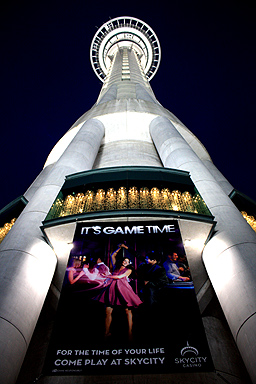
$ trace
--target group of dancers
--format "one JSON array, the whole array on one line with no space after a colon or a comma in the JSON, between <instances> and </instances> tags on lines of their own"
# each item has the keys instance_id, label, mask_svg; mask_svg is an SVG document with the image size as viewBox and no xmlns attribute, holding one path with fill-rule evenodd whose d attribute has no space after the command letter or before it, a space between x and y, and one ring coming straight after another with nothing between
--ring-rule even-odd
<instances>
[{"instance_id":1,"label":"group of dancers","mask_svg":"<svg viewBox=\"0 0 256 384\"><path fill-rule=\"evenodd\" d=\"M185 263L178 263L178 255L175 253L168 255L167 260L161 266L156 254L148 256L137 265L136 272L129 259L121 250L125 249L128 250L128 246L124 244L119 244L117 249L111 255L111 272L99 256L96 262L82 265L81 261L75 258L71 259L71 264L67 269L66 281L72 285L79 281L89 283L86 289L92 292L91 298L105 305L105 338L108 339L111 335L112 313L115 307L124 308L126 314L128 325L128 338L132 341L133 315L132 309L139 307L142 304L150 309L157 302L157 298L162 288L167 286L174 281L190 281L189 270ZM137 281L136 288L137 294L132 287L131 282Z\"/></svg>"}]
</instances>

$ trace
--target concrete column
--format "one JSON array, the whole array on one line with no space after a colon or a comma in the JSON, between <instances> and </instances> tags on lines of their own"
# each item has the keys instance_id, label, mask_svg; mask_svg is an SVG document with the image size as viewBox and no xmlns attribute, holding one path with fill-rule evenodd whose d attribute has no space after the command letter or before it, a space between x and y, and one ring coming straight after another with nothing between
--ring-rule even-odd
<instances>
[{"instance_id":1,"label":"concrete column","mask_svg":"<svg viewBox=\"0 0 256 384\"><path fill-rule=\"evenodd\" d=\"M44 182L48 175L51 171L54 166L54 164L50 164L49 166L43 168L39 175L36 178L26 191L23 196L29 201L31 200L34 194L41 185Z\"/></svg>"},{"instance_id":2,"label":"concrete column","mask_svg":"<svg viewBox=\"0 0 256 384\"><path fill-rule=\"evenodd\" d=\"M0 249L0 378L0 384L14 384L18 374L46 296L55 270L57 260L54 252L43 237L40 227L63 183L67 174L91 169L104 134L104 126L100 121L93 119L85 123L60 158L46 175L45 179L41 179L35 193L11 230L1 244Z\"/></svg>"},{"instance_id":3,"label":"concrete column","mask_svg":"<svg viewBox=\"0 0 256 384\"><path fill-rule=\"evenodd\" d=\"M224 176L216 167L211 160L203 160L203 163L213 176L218 183L222 188L224 192L228 195L232 192L234 188L230 183Z\"/></svg>"},{"instance_id":4,"label":"concrete column","mask_svg":"<svg viewBox=\"0 0 256 384\"><path fill-rule=\"evenodd\" d=\"M160 157L165 167L189 171L195 185L217 222L215 232L204 248L203 255L203 260L209 276L244 361L253 382L256 383L256 280L256 234L250 227L216 180L169 120L163 117L156 117L150 125L150 132Z\"/></svg>"}]
</instances>

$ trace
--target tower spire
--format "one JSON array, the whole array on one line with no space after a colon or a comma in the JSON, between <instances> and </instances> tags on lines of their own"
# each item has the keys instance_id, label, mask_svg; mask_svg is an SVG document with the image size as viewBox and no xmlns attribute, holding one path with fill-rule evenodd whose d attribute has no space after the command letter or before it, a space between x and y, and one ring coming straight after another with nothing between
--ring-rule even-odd
<instances>
[{"instance_id":1,"label":"tower spire","mask_svg":"<svg viewBox=\"0 0 256 384\"><path fill-rule=\"evenodd\" d=\"M121 47L132 48L138 56L145 74L149 81L153 78L157 71L160 63L161 55L161 50L159 41L155 33L149 25L137 18L125 16L126 17L118 17L108 21L101 26L96 33L92 41L90 51L90 57L92 66L98 78L102 81L104 81L111 63L111 58Z\"/></svg>"}]
</instances>

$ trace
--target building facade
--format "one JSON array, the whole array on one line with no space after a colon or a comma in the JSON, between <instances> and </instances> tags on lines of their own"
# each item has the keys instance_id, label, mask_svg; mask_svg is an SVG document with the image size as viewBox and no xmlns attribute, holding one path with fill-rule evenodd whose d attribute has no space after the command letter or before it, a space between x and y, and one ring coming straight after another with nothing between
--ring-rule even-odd
<instances>
[{"instance_id":1,"label":"building facade","mask_svg":"<svg viewBox=\"0 0 256 384\"><path fill-rule=\"evenodd\" d=\"M160 44L154 32L146 23L131 17L119 17L104 24L93 38L90 55L93 69L103 85L97 101L70 129L55 146L49 155L42 171L21 199L17 199L1 211L3 239L0 246L1 279L0 300L0 383L7 384L16 382L32 337L35 335L17 383L25 383L28 376L43 383L74 383L72 374L52 374L42 371L42 362L45 357L39 326L48 329L52 319L45 323L46 314L54 313L58 303L71 248L78 228L93 228L107 226L118 235L131 224L133 228L163 231L173 225L178 231L192 277L194 289L212 360L212 368L161 372L161 380L168 383L188 381L198 383L241 383L256 382L256 273L256 235L254 229L255 206L249 199L234 189L214 165L206 149L181 121L158 102L148 82L156 74L161 58ZM92 375L76 374L75 383L122 381L122 370L115 376L111 370L105 379L91 371ZM124 374L128 382L140 381L155 382L160 377L143 370ZM85 257L81 250L76 256ZM157 250L163 253L157 244Z\"/></svg>"}]
</instances>

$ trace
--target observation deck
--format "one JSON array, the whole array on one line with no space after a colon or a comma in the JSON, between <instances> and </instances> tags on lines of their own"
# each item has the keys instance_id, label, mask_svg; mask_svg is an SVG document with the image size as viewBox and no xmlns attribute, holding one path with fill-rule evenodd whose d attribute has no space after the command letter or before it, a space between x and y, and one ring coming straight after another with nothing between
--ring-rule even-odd
<instances>
[{"instance_id":1,"label":"observation deck","mask_svg":"<svg viewBox=\"0 0 256 384\"><path fill-rule=\"evenodd\" d=\"M161 55L161 50L159 41L155 33L149 25L142 21L136 18L126 16L112 19L102 25L96 33L92 41L90 51L90 58L93 69L99 79L103 82L108 72L112 60L115 54L119 49L124 48L133 49L138 56L147 79L150 81L156 73L160 63Z\"/></svg>"}]
</instances>

